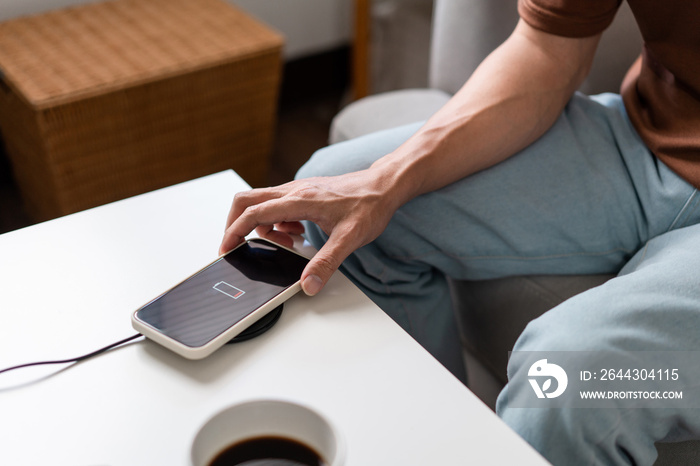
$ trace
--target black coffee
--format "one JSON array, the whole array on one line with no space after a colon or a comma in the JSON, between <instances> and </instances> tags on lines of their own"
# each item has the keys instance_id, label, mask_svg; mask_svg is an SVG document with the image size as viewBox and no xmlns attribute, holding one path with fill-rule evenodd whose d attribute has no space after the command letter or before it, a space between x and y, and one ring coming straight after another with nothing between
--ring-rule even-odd
<instances>
[{"instance_id":1,"label":"black coffee","mask_svg":"<svg viewBox=\"0 0 700 466\"><path fill-rule=\"evenodd\" d=\"M308 446L294 440L280 437L256 437L233 445L221 452L208 466L328 466L318 453Z\"/></svg>"}]
</instances>

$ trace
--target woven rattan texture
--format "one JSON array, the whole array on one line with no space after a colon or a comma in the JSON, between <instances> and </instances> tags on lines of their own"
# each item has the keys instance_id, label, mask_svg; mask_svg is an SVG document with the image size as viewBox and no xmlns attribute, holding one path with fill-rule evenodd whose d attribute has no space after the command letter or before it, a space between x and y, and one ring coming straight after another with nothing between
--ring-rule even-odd
<instances>
[{"instance_id":1,"label":"woven rattan texture","mask_svg":"<svg viewBox=\"0 0 700 466\"><path fill-rule=\"evenodd\" d=\"M16 177L28 210L37 221L60 216L233 167L253 187L265 183L273 137L280 74L282 41L279 35L220 0L115 0L14 20L0 26L0 65L6 76L0 91L0 125Z\"/></svg>"},{"instance_id":2,"label":"woven rattan texture","mask_svg":"<svg viewBox=\"0 0 700 466\"><path fill-rule=\"evenodd\" d=\"M189 71L258 53L281 45L281 37L271 34L269 29L239 13L222 0L119 0L80 6L0 23L0 68L9 84L15 86L26 99L38 108L53 105Z\"/></svg>"}]
</instances>

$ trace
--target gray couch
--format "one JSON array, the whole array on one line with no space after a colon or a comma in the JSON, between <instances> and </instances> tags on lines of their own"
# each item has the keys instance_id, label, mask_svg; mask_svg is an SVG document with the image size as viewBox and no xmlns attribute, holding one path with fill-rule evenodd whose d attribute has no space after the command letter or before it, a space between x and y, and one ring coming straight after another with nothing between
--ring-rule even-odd
<instances>
[{"instance_id":1,"label":"gray couch","mask_svg":"<svg viewBox=\"0 0 700 466\"><path fill-rule=\"evenodd\" d=\"M438 110L463 83L484 57L507 37L517 22L517 0L436 0L433 15L429 83L429 88L400 90L370 96L350 104L337 115L331 127L330 142L335 143L375 131L424 120ZM601 284L613 276L607 275L590 276L524 276L478 282L456 281L450 282L463 341L465 362L469 376L469 388L493 409L498 393L505 383L508 352L527 323L571 296ZM604 34L589 77L580 89L583 93L617 92L624 73L641 51L641 39L628 5L624 3L613 24ZM675 465L700 464L700 441L657 445L659 453L656 465Z\"/></svg>"}]
</instances>

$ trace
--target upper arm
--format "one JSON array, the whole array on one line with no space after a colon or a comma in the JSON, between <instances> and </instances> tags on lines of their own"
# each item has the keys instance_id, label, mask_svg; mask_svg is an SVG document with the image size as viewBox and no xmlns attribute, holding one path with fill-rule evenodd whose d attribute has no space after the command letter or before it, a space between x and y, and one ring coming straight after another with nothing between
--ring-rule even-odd
<instances>
[{"instance_id":1,"label":"upper arm","mask_svg":"<svg viewBox=\"0 0 700 466\"><path fill-rule=\"evenodd\" d=\"M567 75L575 89L579 86L590 70L596 47L602 33L612 22L623 0L518 0L518 10L521 20L516 32L534 45L534 51L541 50L552 55L563 67L562 72L570 71Z\"/></svg>"},{"instance_id":2,"label":"upper arm","mask_svg":"<svg viewBox=\"0 0 700 466\"><path fill-rule=\"evenodd\" d=\"M590 71L594 56L602 33L585 37L567 37L551 34L535 28L521 19L509 39L503 44L512 60L513 70L519 70L520 76L530 76L530 79L539 80L540 85L544 84L553 91L561 90L564 99L568 101L571 94L579 87Z\"/></svg>"}]
</instances>

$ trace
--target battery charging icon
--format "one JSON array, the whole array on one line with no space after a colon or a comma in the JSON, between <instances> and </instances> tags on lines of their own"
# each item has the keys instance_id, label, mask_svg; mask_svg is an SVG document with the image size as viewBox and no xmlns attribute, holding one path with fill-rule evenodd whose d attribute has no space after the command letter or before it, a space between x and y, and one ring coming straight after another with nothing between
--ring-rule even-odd
<instances>
[{"instance_id":1,"label":"battery charging icon","mask_svg":"<svg viewBox=\"0 0 700 466\"><path fill-rule=\"evenodd\" d=\"M240 298L245 292L234 286L224 281L221 281L216 284L213 287L215 290L228 296L231 298L236 299Z\"/></svg>"}]
</instances>

